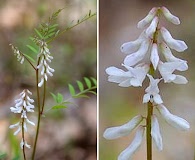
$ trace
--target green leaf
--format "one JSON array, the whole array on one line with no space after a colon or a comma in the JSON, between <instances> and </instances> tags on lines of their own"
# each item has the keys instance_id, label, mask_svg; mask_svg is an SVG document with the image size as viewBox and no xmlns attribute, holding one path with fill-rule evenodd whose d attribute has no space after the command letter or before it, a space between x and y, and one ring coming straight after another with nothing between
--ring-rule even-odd
<instances>
[{"instance_id":1,"label":"green leaf","mask_svg":"<svg viewBox=\"0 0 195 160\"><path fill-rule=\"evenodd\" d=\"M29 59L30 61L35 62L35 60L31 57L28 55L23 53L23 55Z\"/></svg>"},{"instance_id":2,"label":"green leaf","mask_svg":"<svg viewBox=\"0 0 195 160\"><path fill-rule=\"evenodd\" d=\"M84 94L78 94L73 96L75 98L88 98L90 97Z\"/></svg>"},{"instance_id":3,"label":"green leaf","mask_svg":"<svg viewBox=\"0 0 195 160\"><path fill-rule=\"evenodd\" d=\"M70 84L68 84L69 90L71 95L74 96L75 95L75 91L74 87Z\"/></svg>"},{"instance_id":4,"label":"green leaf","mask_svg":"<svg viewBox=\"0 0 195 160\"><path fill-rule=\"evenodd\" d=\"M63 100L63 95L59 93L57 95L57 100L56 98L57 102L57 103L61 103Z\"/></svg>"},{"instance_id":5,"label":"green leaf","mask_svg":"<svg viewBox=\"0 0 195 160\"><path fill-rule=\"evenodd\" d=\"M54 24L48 27L51 28L49 29L55 28L59 25L58 24Z\"/></svg>"},{"instance_id":6,"label":"green leaf","mask_svg":"<svg viewBox=\"0 0 195 160\"><path fill-rule=\"evenodd\" d=\"M88 88L91 88L91 82L88 78L84 77L85 82Z\"/></svg>"},{"instance_id":7,"label":"green leaf","mask_svg":"<svg viewBox=\"0 0 195 160\"><path fill-rule=\"evenodd\" d=\"M53 109L64 109L68 107L64 105L63 105L56 105L51 108Z\"/></svg>"},{"instance_id":8,"label":"green leaf","mask_svg":"<svg viewBox=\"0 0 195 160\"><path fill-rule=\"evenodd\" d=\"M84 89L84 87L82 83L83 82L77 81L77 85L78 85L80 91L83 91Z\"/></svg>"},{"instance_id":9,"label":"green leaf","mask_svg":"<svg viewBox=\"0 0 195 160\"><path fill-rule=\"evenodd\" d=\"M51 92L50 93L55 101L57 103L58 103L57 100L57 96Z\"/></svg>"},{"instance_id":10,"label":"green leaf","mask_svg":"<svg viewBox=\"0 0 195 160\"><path fill-rule=\"evenodd\" d=\"M38 50L33 47L34 46L26 45L30 50L37 54L38 52Z\"/></svg>"},{"instance_id":11,"label":"green leaf","mask_svg":"<svg viewBox=\"0 0 195 160\"><path fill-rule=\"evenodd\" d=\"M35 28L36 29L34 29L38 36L42 39L43 37L41 33Z\"/></svg>"},{"instance_id":12,"label":"green leaf","mask_svg":"<svg viewBox=\"0 0 195 160\"><path fill-rule=\"evenodd\" d=\"M95 78L91 77L91 79L96 86L97 84L97 80Z\"/></svg>"}]
</instances>

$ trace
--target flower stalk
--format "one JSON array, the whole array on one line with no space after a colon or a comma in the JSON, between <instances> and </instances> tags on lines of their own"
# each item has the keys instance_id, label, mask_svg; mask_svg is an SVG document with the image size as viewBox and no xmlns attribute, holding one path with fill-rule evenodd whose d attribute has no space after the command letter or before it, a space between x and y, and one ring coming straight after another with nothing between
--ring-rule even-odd
<instances>
[{"instance_id":1,"label":"flower stalk","mask_svg":"<svg viewBox=\"0 0 195 160\"><path fill-rule=\"evenodd\" d=\"M147 122L146 126L147 130L146 128L146 134L147 150L147 160L152 160L152 142L151 129L152 127L151 118L153 114L153 105L150 101L149 103L148 101L147 106L148 111L147 115L146 124Z\"/></svg>"}]
</instances>

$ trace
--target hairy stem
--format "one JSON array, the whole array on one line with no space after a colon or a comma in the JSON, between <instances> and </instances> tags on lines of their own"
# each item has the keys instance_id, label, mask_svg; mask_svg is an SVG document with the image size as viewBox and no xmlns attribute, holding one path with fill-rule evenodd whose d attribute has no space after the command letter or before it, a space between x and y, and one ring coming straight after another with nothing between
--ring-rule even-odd
<instances>
[{"instance_id":1,"label":"hairy stem","mask_svg":"<svg viewBox=\"0 0 195 160\"><path fill-rule=\"evenodd\" d=\"M151 128L151 117L153 113L153 106L151 102L148 102L147 106L148 108L147 118L146 120L147 124L147 128L146 132L147 136L146 134L147 140L147 160L152 160L152 143Z\"/></svg>"},{"instance_id":2,"label":"hairy stem","mask_svg":"<svg viewBox=\"0 0 195 160\"><path fill-rule=\"evenodd\" d=\"M36 149L38 138L40 125L41 113L40 98L39 89L38 85L39 81L39 72L38 71L40 70L36 69L36 84L37 96L37 100L38 112L38 116L37 127L35 139L33 149L32 156L32 160L34 160L35 156ZM39 57L37 67L39 65L40 59Z\"/></svg>"}]
</instances>

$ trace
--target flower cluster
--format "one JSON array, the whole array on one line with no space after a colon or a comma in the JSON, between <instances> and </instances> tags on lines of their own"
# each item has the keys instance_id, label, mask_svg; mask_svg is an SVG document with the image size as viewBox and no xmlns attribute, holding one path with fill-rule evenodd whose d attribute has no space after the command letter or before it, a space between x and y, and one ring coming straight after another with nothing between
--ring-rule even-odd
<instances>
[{"instance_id":1,"label":"flower cluster","mask_svg":"<svg viewBox=\"0 0 195 160\"><path fill-rule=\"evenodd\" d=\"M33 94L28 90L26 89L20 93L20 98L16 100L15 101L15 107L11 107L11 112L16 113L22 114L21 115L21 120L17 123L12 125L11 124L9 128L11 129L15 128L19 128L14 132L14 135L17 135L21 130L22 132L22 139L20 145L22 149L25 145L27 148L31 148L30 147L29 143L28 145L24 138L24 131L26 132L28 131L27 127L27 123L32 125L35 126L35 124L27 118L27 112L34 112L34 105L31 104L35 101L28 96Z\"/></svg>"},{"instance_id":2,"label":"flower cluster","mask_svg":"<svg viewBox=\"0 0 195 160\"><path fill-rule=\"evenodd\" d=\"M14 55L16 55L18 61L22 64L23 64L24 60L24 55L19 51L17 47L16 47L11 44L10 45L14 53Z\"/></svg>"},{"instance_id":3,"label":"flower cluster","mask_svg":"<svg viewBox=\"0 0 195 160\"><path fill-rule=\"evenodd\" d=\"M56 71L48 65L48 61L50 63L53 58L50 54L51 54L47 46L47 43L45 41L37 40L36 39L36 43L39 45L40 49L40 53L38 54L39 64L37 67L37 70L38 68L41 72L40 71L41 76L41 80L38 85L40 88L43 84L45 80L46 82L48 78L48 74L50 76L53 76L53 72Z\"/></svg>"},{"instance_id":4,"label":"flower cluster","mask_svg":"<svg viewBox=\"0 0 195 160\"><path fill-rule=\"evenodd\" d=\"M126 68L126 71L112 66L106 69L106 72L109 76L107 80L111 82L118 83L122 87L127 87L132 86L136 87L141 86L145 78L148 77L150 81L149 86L145 90L145 94L143 97L143 103L151 103L153 107L157 108L157 109L165 120L172 126L182 130L188 130L190 127L189 123L185 120L177 116L170 113L167 108L163 105L163 101L159 93L160 91L158 85L162 80L166 83L172 82L178 84L186 84L188 81L184 76L180 75L174 74L174 71L184 71L188 69L187 61L177 58L172 54L171 49L175 50L178 52L182 52L188 48L184 41L174 39L168 30L164 27L160 25L160 16L164 15L167 20L176 25L180 24L179 18L173 15L167 8L163 7L153 7L145 18L138 22L137 27L142 29L148 26L135 41L125 42L121 47L121 52L127 54L122 65ZM128 135L130 132L142 122L143 118L141 115L138 115L129 122L121 126L108 128L104 133L104 137L107 139L113 139ZM141 143L145 128L140 125L137 131L134 139L130 146L126 149L119 155L118 160L126 160L131 159L132 155L139 147ZM162 138L161 136L159 124L156 116L153 114L151 118L151 134L154 141L159 151L163 149ZM161 77L155 79L153 75L157 72L160 72ZM165 58L161 61L160 57Z\"/></svg>"}]
</instances>

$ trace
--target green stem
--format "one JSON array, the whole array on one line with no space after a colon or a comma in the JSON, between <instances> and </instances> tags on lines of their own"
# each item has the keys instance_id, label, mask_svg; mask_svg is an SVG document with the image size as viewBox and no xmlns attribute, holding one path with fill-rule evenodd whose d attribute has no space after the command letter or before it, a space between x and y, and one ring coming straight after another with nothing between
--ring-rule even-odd
<instances>
[{"instance_id":1,"label":"green stem","mask_svg":"<svg viewBox=\"0 0 195 160\"><path fill-rule=\"evenodd\" d=\"M40 70L36 69L36 85L37 95L37 99L38 113L38 117L37 128L36 133L35 140L33 148L32 156L32 160L34 160L35 156L36 149L37 143L39 132L40 125L41 113L40 98L39 89L38 85L39 81L39 71ZM39 57L37 67L39 65L40 59Z\"/></svg>"},{"instance_id":2,"label":"green stem","mask_svg":"<svg viewBox=\"0 0 195 160\"><path fill-rule=\"evenodd\" d=\"M96 15L96 13L94 13L88 16L89 17L83 18L83 19L79 21L75 24L71 26L66 28L59 33L58 36L62 35L64 32L68 31L82 23ZM52 42L56 37L57 39L57 36L54 37L47 42L48 43Z\"/></svg>"},{"instance_id":3,"label":"green stem","mask_svg":"<svg viewBox=\"0 0 195 160\"><path fill-rule=\"evenodd\" d=\"M147 105L148 109L148 112L146 121L147 123L147 129L146 133L147 135L146 134L147 140L147 160L152 160L152 143L151 128L151 117L153 113L153 104L150 102L149 101Z\"/></svg>"},{"instance_id":4,"label":"green stem","mask_svg":"<svg viewBox=\"0 0 195 160\"><path fill-rule=\"evenodd\" d=\"M43 97L42 106L40 114L42 115L44 110L45 103L46 91L46 80L44 78L44 86Z\"/></svg>"}]
</instances>

